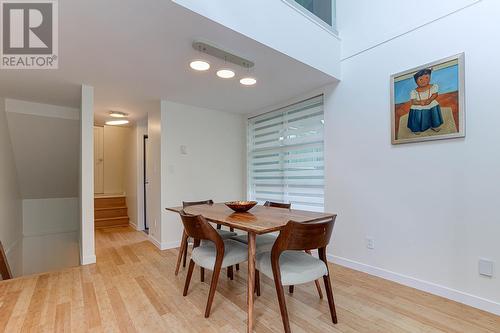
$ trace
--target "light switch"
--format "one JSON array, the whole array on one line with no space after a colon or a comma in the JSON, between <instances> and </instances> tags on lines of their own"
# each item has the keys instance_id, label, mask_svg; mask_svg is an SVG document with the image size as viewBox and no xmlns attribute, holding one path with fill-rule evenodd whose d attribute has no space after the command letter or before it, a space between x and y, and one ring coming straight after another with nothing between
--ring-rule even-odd
<instances>
[{"instance_id":1,"label":"light switch","mask_svg":"<svg viewBox=\"0 0 500 333\"><path fill-rule=\"evenodd\" d=\"M180 146L180 151L182 155L187 155L188 153L187 146L183 145Z\"/></svg>"}]
</instances>

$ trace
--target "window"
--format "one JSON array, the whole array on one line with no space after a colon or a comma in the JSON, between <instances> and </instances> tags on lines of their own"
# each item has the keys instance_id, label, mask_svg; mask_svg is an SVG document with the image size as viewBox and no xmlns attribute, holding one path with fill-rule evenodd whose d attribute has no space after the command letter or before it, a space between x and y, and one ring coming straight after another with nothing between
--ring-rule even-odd
<instances>
[{"instance_id":1,"label":"window","mask_svg":"<svg viewBox=\"0 0 500 333\"><path fill-rule=\"evenodd\" d=\"M313 19L322 25L327 27L336 32L336 0L284 0L297 9Z\"/></svg>"},{"instance_id":2,"label":"window","mask_svg":"<svg viewBox=\"0 0 500 333\"><path fill-rule=\"evenodd\" d=\"M293 208L314 211L323 211L324 205L324 122L323 97L322 95L249 119L248 124L248 195L250 200L255 200L261 203L267 201L290 202Z\"/></svg>"}]
</instances>

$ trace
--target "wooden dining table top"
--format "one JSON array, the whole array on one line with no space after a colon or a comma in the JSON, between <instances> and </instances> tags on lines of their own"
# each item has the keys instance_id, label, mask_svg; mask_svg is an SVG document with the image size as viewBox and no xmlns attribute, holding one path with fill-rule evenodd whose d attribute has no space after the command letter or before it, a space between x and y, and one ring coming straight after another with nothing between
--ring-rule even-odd
<instances>
[{"instance_id":1,"label":"wooden dining table top","mask_svg":"<svg viewBox=\"0 0 500 333\"><path fill-rule=\"evenodd\" d=\"M254 207L247 212L235 212L228 207L223 203L217 203L210 205L204 204L184 208L185 213L196 215L201 215L206 219L212 222L237 229L258 234L263 234L281 230L289 221L293 221L302 223L315 222L331 219L336 215L329 213L322 213L291 209L287 209L272 207L266 207L258 205ZM173 207L166 209L173 212L178 212L182 211L184 207Z\"/></svg>"}]
</instances>

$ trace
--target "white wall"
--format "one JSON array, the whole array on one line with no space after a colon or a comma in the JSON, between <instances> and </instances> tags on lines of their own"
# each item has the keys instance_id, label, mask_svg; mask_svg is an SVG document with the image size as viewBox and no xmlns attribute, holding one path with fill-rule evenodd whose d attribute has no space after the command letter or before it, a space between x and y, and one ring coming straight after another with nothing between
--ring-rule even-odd
<instances>
[{"instance_id":1,"label":"white wall","mask_svg":"<svg viewBox=\"0 0 500 333\"><path fill-rule=\"evenodd\" d=\"M163 152L162 141L162 128L161 117L162 119L162 114L161 110L163 107L164 101L158 107L157 111L148 113L148 139L147 172L149 179L149 183L147 186L147 215L150 239L154 242L157 247L163 249L166 247L161 245L161 229L162 225L161 221L162 215L161 210L166 207L161 207L161 198L162 194L161 189L161 181L163 176L161 172L161 164Z\"/></svg>"},{"instance_id":2,"label":"white wall","mask_svg":"<svg viewBox=\"0 0 500 333\"><path fill-rule=\"evenodd\" d=\"M374 1L370 0L337 0L338 29L342 38L342 51L341 60L345 59L389 41L408 32L458 11L482 0L443 0L439 1L429 0L407 0L403 1L391 0Z\"/></svg>"},{"instance_id":3,"label":"white wall","mask_svg":"<svg viewBox=\"0 0 500 333\"><path fill-rule=\"evenodd\" d=\"M26 199L73 197L78 196L78 180L79 114L79 109L10 99L6 99L7 120L14 154L21 196Z\"/></svg>"},{"instance_id":4,"label":"white wall","mask_svg":"<svg viewBox=\"0 0 500 333\"><path fill-rule=\"evenodd\" d=\"M498 34L500 30L500 2L493 0L484 0L474 5L402 35L342 62L343 80L337 87L326 89L326 210L339 213L331 249L337 262L423 289L500 314L500 282L498 268L494 278L485 278L478 275L478 259L484 257L495 261L497 269L500 263L499 241L500 229L497 209L500 192L500 158L498 153L500 113L498 109L498 76L500 72ZM392 74L460 52L465 52L466 116L466 138L395 146L390 143L390 104L389 79ZM406 26L406 20L415 18L414 1L406 2L402 8L397 0L373 1L339 0L338 13L344 23L340 25L346 48L354 50L371 39L367 32L385 31L389 22L395 26ZM418 6L454 12L458 3L462 5L472 1L448 1L438 2L420 1ZM365 245L366 236L375 238L375 250L368 250ZM426 14L420 22L429 20Z\"/></svg>"},{"instance_id":5,"label":"white wall","mask_svg":"<svg viewBox=\"0 0 500 333\"><path fill-rule=\"evenodd\" d=\"M306 17L292 6L281 0L226 1L222 0L201 1L189 0L176 0L175 2L191 10L212 20L304 63L336 78L340 78L340 54L341 42L338 38Z\"/></svg>"},{"instance_id":6,"label":"white wall","mask_svg":"<svg viewBox=\"0 0 500 333\"><path fill-rule=\"evenodd\" d=\"M27 199L23 200L23 235L26 237L69 232L75 232L79 230L79 219L78 221L79 202L79 198L52 198L48 199Z\"/></svg>"},{"instance_id":7,"label":"white wall","mask_svg":"<svg viewBox=\"0 0 500 333\"><path fill-rule=\"evenodd\" d=\"M5 108L5 100L0 97L0 239L6 251L10 267L14 276L18 276L22 274L22 206L13 151L8 129Z\"/></svg>"},{"instance_id":8,"label":"white wall","mask_svg":"<svg viewBox=\"0 0 500 333\"><path fill-rule=\"evenodd\" d=\"M77 266L79 263L79 239L78 235L79 227L79 198L53 198L49 199L29 199L23 200L23 275L55 270L67 267Z\"/></svg>"},{"instance_id":9,"label":"white wall","mask_svg":"<svg viewBox=\"0 0 500 333\"><path fill-rule=\"evenodd\" d=\"M161 230L161 244L163 248L178 247L182 232L182 226L178 214L168 212L163 208L182 205L182 201L193 201L211 199L217 202L245 199L245 171L246 151L245 124L244 117L240 115L195 107L163 101L162 106L161 129L162 127L161 146L162 155L161 200L162 223ZM186 155L181 154L181 146L185 146L187 151Z\"/></svg>"},{"instance_id":10,"label":"white wall","mask_svg":"<svg viewBox=\"0 0 500 333\"><path fill-rule=\"evenodd\" d=\"M139 157L136 135L137 137L137 127L135 126L130 128L124 143L126 147L124 169L124 193L126 193L126 199L129 219L129 223L137 229L138 217L137 197L140 190L138 186L137 172Z\"/></svg>"},{"instance_id":11,"label":"white wall","mask_svg":"<svg viewBox=\"0 0 500 333\"><path fill-rule=\"evenodd\" d=\"M129 134L127 138L126 147L125 190L127 202L128 212L130 223L136 230L144 230L144 193L143 186L144 176L143 153L143 141L144 135L147 135L147 119L139 120L134 127L130 129Z\"/></svg>"},{"instance_id":12,"label":"white wall","mask_svg":"<svg viewBox=\"0 0 500 333\"><path fill-rule=\"evenodd\" d=\"M80 193L80 215L80 263L84 265L96 262L95 250L94 227L94 174L93 169L94 165L93 142L94 114L94 91L93 87L86 85L82 85L81 109L80 126L80 179L79 183Z\"/></svg>"},{"instance_id":13,"label":"white wall","mask_svg":"<svg viewBox=\"0 0 500 333\"><path fill-rule=\"evenodd\" d=\"M109 126L104 126L103 134L104 170L104 175L103 179L104 183L104 194L121 194L125 193L125 184L127 176L127 170L126 170L128 150L135 149L135 145L128 146L131 129L127 127Z\"/></svg>"}]
</instances>

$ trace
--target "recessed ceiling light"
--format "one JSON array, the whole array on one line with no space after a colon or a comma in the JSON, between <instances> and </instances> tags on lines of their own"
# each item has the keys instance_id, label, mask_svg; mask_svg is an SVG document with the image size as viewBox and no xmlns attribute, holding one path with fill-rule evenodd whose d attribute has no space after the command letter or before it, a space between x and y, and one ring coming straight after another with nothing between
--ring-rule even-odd
<instances>
[{"instance_id":1,"label":"recessed ceiling light","mask_svg":"<svg viewBox=\"0 0 500 333\"><path fill-rule=\"evenodd\" d=\"M127 113L115 111L111 111L109 115L112 117L117 118L125 118L129 115L125 114Z\"/></svg>"},{"instance_id":2,"label":"recessed ceiling light","mask_svg":"<svg viewBox=\"0 0 500 333\"><path fill-rule=\"evenodd\" d=\"M207 62L203 60L195 60L190 63L190 67L195 70L200 71L205 71L209 69L210 68L210 64Z\"/></svg>"},{"instance_id":3,"label":"recessed ceiling light","mask_svg":"<svg viewBox=\"0 0 500 333\"><path fill-rule=\"evenodd\" d=\"M129 123L129 121L127 120L111 120L113 121L108 121L104 123L107 125L115 126L118 125L124 125Z\"/></svg>"},{"instance_id":4,"label":"recessed ceiling light","mask_svg":"<svg viewBox=\"0 0 500 333\"><path fill-rule=\"evenodd\" d=\"M217 74L217 76L221 78L228 79L233 78L235 76L235 72L230 69L220 69L222 70L218 70L216 74Z\"/></svg>"},{"instance_id":5,"label":"recessed ceiling light","mask_svg":"<svg viewBox=\"0 0 500 333\"><path fill-rule=\"evenodd\" d=\"M257 81L255 78L249 77L245 77L240 80L240 82L242 85L249 86L255 85Z\"/></svg>"}]
</instances>

